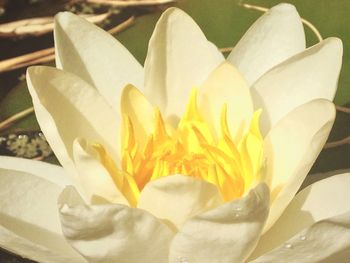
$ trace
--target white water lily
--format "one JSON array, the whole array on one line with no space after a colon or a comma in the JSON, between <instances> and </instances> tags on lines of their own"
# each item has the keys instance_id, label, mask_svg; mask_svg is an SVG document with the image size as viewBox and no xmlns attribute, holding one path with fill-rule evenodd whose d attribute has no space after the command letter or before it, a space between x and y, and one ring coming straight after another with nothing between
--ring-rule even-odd
<instances>
[{"instance_id":1,"label":"white water lily","mask_svg":"<svg viewBox=\"0 0 350 263\"><path fill-rule=\"evenodd\" d=\"M57 14L55 23L56 68L34 67L28 69L27 79L37 118L42 130L63 167L17 158L1 157L0 183L0 245L7 250L41 262L116 262L120 263L155 262L280 262L341 262L349 254L350 238L349 194L350 174L340 174L316 183L296 193L327 139L335 118L335 110L332 101L335 94L342 56L342 44L338 38L329 38L306 50L302 22L294 7L288 4L282 4L274 7L254 23L238 43L226 61L216 47L208 41L193 20L179 9L169 8L159 19L150 41L144 69L120 43L101 29L70 13Z\"/></svg>"}]
</instances>

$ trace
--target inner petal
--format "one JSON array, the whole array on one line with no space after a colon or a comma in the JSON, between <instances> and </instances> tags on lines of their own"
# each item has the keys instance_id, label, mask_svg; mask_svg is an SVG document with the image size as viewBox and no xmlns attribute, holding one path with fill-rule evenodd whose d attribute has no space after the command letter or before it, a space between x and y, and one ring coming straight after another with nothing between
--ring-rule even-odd
<instances>
[{"instance_id":1,"label":"inner petal","mask_svg":"<svg viewBox=\"0 0 350 263\"><path fill-rule=\"evenodd\" d=\"M224 200L228 201L240 197L261 179L262 147L262 138L259 128L260 110L254 113L250 126L245 134L240 135L241 139L237 144L233 138L235 134L231 133L228 118L229 107L226 102L221 107L221 112L218 125L220 134L213 134L212 124L204 119L198 106L196 88L192 90L186 110L176 128L165 122L161 112L157 107L153 107L151 115L150 104L142 94L133 87L128 86L123 94L128 94L123 98L133 102L122 102L123 123L122 127L121 152L121 164L115 164L101 145L96 145L96 149L99 153L101 161L109 171L116 185L129 201L132 206L136 206L139 198L140 193L148 182L170 175L181 174L206 181L216 186ZM138 101L142 103L134 103ZM139 129L143 129L140 133Z\"/></svg>"}]
</instances>

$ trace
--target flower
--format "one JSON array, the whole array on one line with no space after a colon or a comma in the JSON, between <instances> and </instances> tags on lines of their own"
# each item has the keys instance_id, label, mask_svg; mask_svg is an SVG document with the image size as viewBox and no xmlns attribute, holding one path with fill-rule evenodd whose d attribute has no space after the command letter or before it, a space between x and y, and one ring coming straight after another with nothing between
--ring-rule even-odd
<instances>
[{"instance_id":1,"label":"flower","mask_svg":"<svg viewBox=\"0 0 350 263\"><path fill-rule=\"evenodd\" d=\"M194 262L264 262L291 261L304 262L340 259L349 244L349 214L348 210L350 174L341 174L316 183L296 194L301 184L327 139L335 118L333 99L341 66L342 44L338 38L329 38L305 50L305 38L300 18L293 6L282 4L274 7L254 23L225 60L216 47L208 41L193 20L179 9L171 8L162 15L151 38L144 69L118 41L97 27L70 13L59 13L55 20L56 67L30 67L27 73L28 85L40 126L63 168L38 162L7 157L1 157L0 210L2 214L0 244L6 249L41 262Z\"/></svg>"}]
</instances>

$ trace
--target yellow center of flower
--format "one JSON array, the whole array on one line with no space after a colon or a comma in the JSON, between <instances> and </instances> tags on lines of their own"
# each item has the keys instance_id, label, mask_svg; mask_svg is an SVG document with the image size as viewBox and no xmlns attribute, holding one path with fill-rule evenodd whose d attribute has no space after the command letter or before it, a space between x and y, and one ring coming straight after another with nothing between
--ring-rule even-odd
<instances>
[{"instance_id":1,"label":"yellow center of flower","mask_svg":"<svg viewBox=\"0 0 350 263\"><path fill-rule=\"evenodd\" d=\"M233 140L227 124L227 107L225 103L222 107L220 121L220 131L215 134L213 125L209 124L201 115L196 102L196 90L193 88L187 108L176 129L165 123L158 108L154 108L154 127L153 132L149 134L146 143L138 141L135 135L134 125L129 115L123 116L124 120L122 144L122 155L120 168L117 167L101 145L94 145L99 153L102 162L112 176L116 185L132 205L136 207L140 193L147 183L165 176L180 174L204 180L216 186L226 202L243 195L259 177L262 164L262 138L259 128L259 121L260 111L256 111L253 115L250 126L247 132L237 144Z\"/></svg>"}]
</instances>

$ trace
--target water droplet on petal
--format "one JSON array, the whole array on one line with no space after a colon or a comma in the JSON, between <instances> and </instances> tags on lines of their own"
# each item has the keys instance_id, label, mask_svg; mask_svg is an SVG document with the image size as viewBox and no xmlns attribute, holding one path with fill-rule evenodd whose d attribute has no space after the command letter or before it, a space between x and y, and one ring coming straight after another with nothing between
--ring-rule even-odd
<instances>
[{"instance_id":1,"label":"water droplet on petal","mask_svg":"<svg viewBox=\"0 0 350 263\"><path fill-rule=\"evenodd\" d=\"M293 245L290 243L285 243L284 247L285 245L285 248L289 249L293 248Z\"/></svg>"},{"instance_id":2,"label":"water droplet on petal","mask_svg":"<svg viewBox=\"0 0 350 263\"><path fill-rule=\"evenodd\" d=\"M305 235L301 235L303 236L300 236L300 240L305 241L306 240L306 236Z\"/></svg>"}]
</instances>

